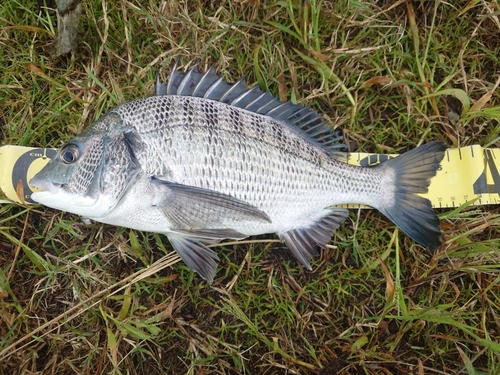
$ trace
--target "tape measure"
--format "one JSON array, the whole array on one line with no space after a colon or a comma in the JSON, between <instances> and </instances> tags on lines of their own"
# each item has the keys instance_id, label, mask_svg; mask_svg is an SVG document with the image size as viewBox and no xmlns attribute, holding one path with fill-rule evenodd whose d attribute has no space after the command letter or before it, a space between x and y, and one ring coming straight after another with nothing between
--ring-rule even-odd
<instances>
[{"instance_id":1,"label":"tape measure","mask_svg":"<svg viewBox=\"0 0 500 375\"><path fill-rule=\"evenodd\" d=\"M36 203L30 198L33 192L28 184L29 180L48 163L52 156L56 155L56 150L48 148L34 148L8 145L0 147L0 191L9 201L0 199L0 203L12 203L11 201L19 203L27 203L31 204Z\"/></svg>"},{"instance_id":2,"label":"tape measure","mask_svg":"<svg viewBox=\"0 0 500 375\"><path fill-rule=\"evenodd\" d=\"M449 208L458 207L465 203L475 200L471 205L500 204L500 149L483 148L477 145L447 150L435 177L431 181L428 194L422 195L429 199L435 208ZM32 191L27 182L48 163L51 157L55 155L56 150L48 148L33 148L18 146L2 146L0 150L0 189L7 200L0 200L0 203L35 203L31 198ZM351 153L348 162L353 165L366 166L374 165L397 156L392 155L361 153ZM355 204L344 205L344 207L353 208L363 208L368 207Z\"/></svg>"},{"instance_id":3,"label":"tape measure","mask_svg":"<svg viewBox=\"0 0 500 375\"><path fill-rule=\"evenodd\" d=\"M434 208L451 208L458 207L468 202L472 205L500 204L500 149L484 148L478 145L474 145L455 149L447 149L435 177L431 181L428 193L422 195L430 200ZM350 153L349 164L364 166L375 165L398 155L392 155L361 153ZM357 208L361 205L345 205L349 208Z\"/></svg>"}]
</instances>

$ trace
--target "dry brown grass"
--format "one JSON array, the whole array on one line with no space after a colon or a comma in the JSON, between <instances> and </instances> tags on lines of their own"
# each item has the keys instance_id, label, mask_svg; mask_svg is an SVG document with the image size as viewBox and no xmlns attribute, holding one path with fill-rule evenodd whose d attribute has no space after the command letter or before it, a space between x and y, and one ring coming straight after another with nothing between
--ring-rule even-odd
<instances>
[{"instance_id":1,"label":"dry brown grass","mask_svg":"<svg viewBox=\"0 0 500 375\"><path fill-rule=\"evenodd\" d=\"M497 206L442 214L445 243L434 257L399 233L395 227L375 211L352 212L350 220L338 231L334 247L324 250L309 272L299 266L282 246L274 242L228 245L217 249L222 261L214 284L210 287L179 262L163 236L97 224L85 225L77 217L41 207L0 206L0 374L241 374L358 374L479 374L500 372L500 331L499 214ZM245 73L250 84L257 84L283 99L294 100L317 107L335 127L343 129L350 148L378 152L403 151L424 140L443 139L451 146L475 144L499 147L499 97L496 91L483 104L480 100L493 88L499 74L499 1L279 1L85 1L78 49L74 56L50 59L55 20L52 3L26 4L13 0L0 6L0 132L3 144L52 147L61 145L115 104L151 94L156 70L165 64L165 75L179 56L184 68L199 62L202 71L214 63L226 80L235 80ZM456 97L462 95L472 102L468 111Z\"/></svg>"}]
</instances>

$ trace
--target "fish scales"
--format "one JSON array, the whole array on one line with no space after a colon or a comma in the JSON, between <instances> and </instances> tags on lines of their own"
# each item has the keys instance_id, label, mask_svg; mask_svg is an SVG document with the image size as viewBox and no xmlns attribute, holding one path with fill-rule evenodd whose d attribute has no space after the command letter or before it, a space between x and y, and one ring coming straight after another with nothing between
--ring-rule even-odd
<instances>
[{"instance_id":1,"label":"fish scales","mask_svg":"<svg viewBox=\"0 0 500 375\"><path fill-rule=\"evenodd\" d=\"M321 193L331 193L333 188L337 190L334 194L354 190L359 193L372 190L377 184L370 185L371 179L376 178L376 173L371 173L369 177L362 180L357 168L346 169L346 165L330 158L325 151L313 147L299 135L295 133L285 125L274 120L239 109L235 109L217 102L208 102L198 98L186 97L154 97L138 101L137 106L143 112L151 112L145 119L151 128L135 128L142 121L134 115L137 110L120 107L118 110L128 124L133 125L138 134L147 133L141 138L147 143L144 166L149 167L147 160L154 160L157 152L174 158L173 165L181 165L192 166L202 162L207 168L222 171L225 179L233 179L232 171L245 171L245 167L240 163L248 156L247 164L258 172L262 172L263 178L273 178L281 183L296 179L289 175L289 171L293 173L298 160L305 160L300 175L311 174L313 185L307 187L315 188L321 186ZM212 108L218 106L218 121L209 120L205 114L216 112L207 110L207 106ZM147 170L147 174L166 174L164 163L160 169ZM168 118L172 121L163 122L157 113L169 112ZM197 171L185 171L181 174L187 176L200 176ZM233 161L241 164L236 168L230 168L236 153L237 158ZM271 166L272 170L259 169L263 166ZM195 158L182 161L176 157ZM188 113L199 113L195 119ZM178 151L179 145L184 145L182 151ZM267 155L268 160L264 162L263 155ZM216 157L218 164L212 164ZM156 136L159 130L162 137ZM211 173L201 170L202 174ZM251 152L257 153L252 158ZM181 98L183 103L178 103ZM196 129L201 129L197 134Z\"/></svg>"},{"instance_id":2,"label":"fish scales","mask_svg":"<svg viewBox=\"0 0 500 375\"><path fill-rule=\"evenodd\" d=\"M139 134L149 134L153 137L167 128L186 127L188 132L195 132L197 128L204 128L213 131L219 130L234 134L247 139L256 139L272 147L276 147L314 163L319 163L319 155L326 152L314 147L301 136L285 125L265 116L229 106L223 103L205 100L201 98L168 96L169 97L153 97L137 100L129 103L125 106L118 107L115 111L126 118L126 122ZM207 140L212 144L223 141L215 134ZM165 117L160 116L165 113Z\"/></svg>"},{"instance_id":3,"label":"fish scales","mask_svg":"<svg viewBox=\"0 0 500 375\"><path fill-rule=\"evenodd\" d=\"M339 204L352 201L351 194L367 194L383 196L379 181L382 177L369 168L363 176L356 168L345 168L345 164L332 160L325 151L313 147L304 139L277 121L239 109L234 109L224 104L191 97L152 97L140 100L131 107L120 107L116 110L128 125L132 126L143 143L144 155L136 154L146 174L166 176L179 183L218 191L246 201L267 213L275 224L265 224L266 229L262 228L263 224L252 230L238 230L250 235L266 230L276 232L283 230L289 223L278 226L285 215L288 221L297 221L329 205L335 198ZM160 153L172 168L166 171L164 163L159 167L148 162ZM210 121L205 113L218 113L218 121ZM239 113L238 119L246 126L234 125L234 112ZM168 112L168 122L162 121L160 116L161 112ZM281 133L279 145L275 133ZM242 162L241 154L245 154L246 162ZM145 129L142 125L142 121L149 124ZM141 108L141 115L137 115L137 108ZM218 109L207 110L207 106ZM325 161L320 166L320 158Z\"/></svg>"},{"instance_id":4,"label":"fish scales","mask_svg":"<svg viewBox=\"0 0 500 375\"><path fill-rule=\"evenodd\" d=\"M227 238L238 239L265 233L276 233L300 262L310 269L310 259L317 254L317 247L324 247L349 213L346 209L331 206L345 203L368 204L378 209L416 241L435 250L440 242L439 221L427 200L417 195L426 192L444 154L445 143L434 141L371 169L345 164L346 154L341 151L340 137L325 124L317 113L303 106L282 102L257 88L249 89L242 80L232 84L221 81L212 68L203 74L195 68L183 74L175 69L166 84L157 81L154 96L125 103L111 110L79 135L65 145L31 183L43 191L33 194L33 199L52 207L80 214L101 222L165 234L186 263L209 282L213 282L218 256L205 245Z\"/></svg>"}]
</instances>

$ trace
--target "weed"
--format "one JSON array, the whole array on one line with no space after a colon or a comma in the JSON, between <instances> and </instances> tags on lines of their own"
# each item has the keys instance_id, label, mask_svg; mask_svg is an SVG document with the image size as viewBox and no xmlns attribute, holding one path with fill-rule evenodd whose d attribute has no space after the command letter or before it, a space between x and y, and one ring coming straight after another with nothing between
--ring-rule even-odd
<instances>
[{"instance_id":1,"label":"weed","mask_svg":"<svg viewBox=\"0 0 500 375\"><path fill-rule=\"evenodd\" d=\"M261 373L380 374L479 374L500 372L500 332L499 211L495 206L441 211L444 244L435 255L417 245L374 210L352 211L350 218L338 231L332 245L313 261L312 272L298 265L272 235L216 248L221 260L215 283L210 287L178 260L164 236L97 224L83 225L77 217L37 206L1 205L0 218L0 374L43 373L113 374L174 373L252 374ZM371 152L401 152L429 140L442 139L452 147L475 144L499 148L500 138L498 82L500 21L498 1L271 1L147 1L85 0L76 54L50 59L51 42L57 27L52 1L26 4L12 0L0 6L0 135L2 144L57 148L116 104L152 94L157 68L167 75L178 56L186 69L198 63L204 71L214 62L225 79L235 81L245 74L250 85L257 84L280 98L309 105L319 110L333 127L342 129L350 149Z\"/></svg>"}]
</instances>

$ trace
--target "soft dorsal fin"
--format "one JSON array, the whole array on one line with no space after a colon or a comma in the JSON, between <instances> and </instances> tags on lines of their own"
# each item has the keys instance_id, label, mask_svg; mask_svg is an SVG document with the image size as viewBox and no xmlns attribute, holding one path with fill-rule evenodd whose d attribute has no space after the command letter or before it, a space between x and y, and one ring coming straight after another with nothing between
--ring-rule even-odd
<instances>
[{"instance_id":1,"label":"soft dorsal fin","mask_svg":"<svg viewBox=\"0 0 500 375\"><path fill-rule=\"evenodd\" d=\"M170 76L166 82L162 83L158 72L155 84L154 91L154 96L165 95L194 96L214 100L259 114L269 116L292 127L312 142L334 155L341 158L345 157L344 153L339 152L348 148L342 143L342 136L338 131L334 131L321 117L317 112L307 107L289 102L283 102L273 96L268 92L262 92L259 87L249 88L245 82L245 76L235 83L224 82L221 77L217 75L214 64L206 73L200 73L197 66L184 73L177 70L179 60L177 60Z\"/></svg>"}]
</instances>

